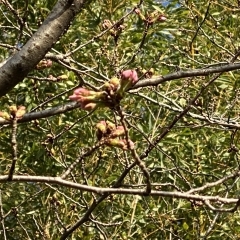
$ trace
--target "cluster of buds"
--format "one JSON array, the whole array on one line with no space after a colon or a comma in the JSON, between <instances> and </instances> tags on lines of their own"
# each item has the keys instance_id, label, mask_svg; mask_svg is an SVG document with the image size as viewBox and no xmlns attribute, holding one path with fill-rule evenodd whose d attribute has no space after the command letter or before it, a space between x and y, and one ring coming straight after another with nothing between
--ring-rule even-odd
<instances>
[{"instance_id":1,"label":"cluster of buds","mask_svg":"<svg viewBox=\"0 0 240 240\"><path fill-rule=\"evenodd\" d=\"M84 110L90 111L95 109L98 107L108 107L113 106L113 104L120 101L123 97L125 92L135 85L138 80L138 76L136 71L134 70L126 70L121 73L121 77L120 79L116 77L111 78L108 82L106 82L101 90L102 91L95 91L89 90L85 88L79 88L75 89L73 94L69 98L70 100L79 102L81 104L81 108Z\"/></svg>"},{"instance_id":2,"label":"cluster of buds","mask_svg":"<svg viewBox=\"0 0 240 240\"><path fill-rule=\"evenodd\" d=\"M123 126L117 126L113 123L109 121L101 121L96 125L97 131L96 133L98 140L104 139L104 143L108 146L118 147L119 148L124 149L122 150L134 149L134 144L130 139L128 142L124 139L122 139L118 138L125 135L125 131Z\"/></svg>"},{"instance_id":3,"label":"cluster of buds","mask_svg":"<svg viewBox=\"0 0 240 240\"><path fill-rule=\"evenodd\" d=\"M21 119L26 112L26 107L24 106L20 106L18 107L14 105L13 105L9 107L9 114L8 112L4 112L0 111L0 117L4 119L9 121L13 119L13 118L20 119Z\"/></svg>"},{"instance_id":4,"label":"cluster of buds","mask_svg":"<svg viewBox=\"0 0 240 240\"><path fill-rule=\"evenodd\" d=\"M113 24L110 20L106 19L103 21L102 28L105 30L111 28L109 31L112 37L113 35L115 42L117 41L120 35L121 34L125 27L123 24L124 20L122 18L122 21L115 23L114 21ZM114 27L111 26L115 25L114 26Z\"/></svg>"},{"instance_id":5,"label":"cluster of buds","mask_svg":"<svg viewBox=\"0 0 240 240\"><path fill-rule=\"evenodd\" d=\"M121 99L124 95L124 93L136 84L138 80L138 76L136 71L134 70L126 70L121 73L121 79L114 77L108 82L106 82L104 86L106 91L112 96L114 95Z\"/></svg>"},{"instance_id":6,"label":"cluster of buds","mask_svg":"<svg viewBox=\"0 0 240 240\"><path fill-rule=\"evenodd\" d=\"M98 92L89 90L85 88L77 88L76 90L75 88L73 95L72 94L69 98L70 100L79 102L81 104L81 108L84 110L89 111L93 110L102 105L104 106L103 104L106 99L106 94L104 91L100 91Z\"/></svg>"},{"instance_id":7,"label":"cluster of buds","mask_svg":"<svg viewBox=\"0 0 240 240\"><path fill-rule=\"evenodd\" d=\"M156 10L151 13L150 13L145 16L141 13L140 9L136 8L135 11L136 14L145 22L146 22L150 25L156 22L163 22L167 20L165 19L167 19L165 15Z\"/></svg>"},{"instance_id":8,"label":"cluster of buds","mask_svg":"<svg viewBox=\"0 0 240 240\"><path fill-rule=\"evenodd\" d=\"M37 64L36 68L37 70L41 70L46 68L50 68L52 65L52 61L49 59L46 60L44 59L42 60Z\"/></svg>"}]
</instances>

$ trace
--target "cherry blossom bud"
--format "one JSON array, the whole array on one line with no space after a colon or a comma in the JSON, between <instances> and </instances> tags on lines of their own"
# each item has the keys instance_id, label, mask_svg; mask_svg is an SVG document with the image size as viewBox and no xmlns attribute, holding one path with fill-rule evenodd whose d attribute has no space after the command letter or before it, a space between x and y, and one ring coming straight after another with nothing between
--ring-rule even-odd
<instances>
[{"instance_id":1,"label":"cherry blossom bud","mask_svg":"<svg viewBox=\"0 0 240 240\"><path fill-rule=\"evenodd\" d=\"M65 75L61 75L57 77L57 80L64 80L68 79L68 76L64 74Z\"/></svg>"},{"instance_id":2,"label":"cherry blossom bud","mask_svg":"<svg viewBox=\"0 0 240 240\"><path fill-rule=\"evenodd\" d=\"M10 114L14 116L16 115L17 110L17 106L15 105L11 105L13 106L9 106Z\"/></svg>"},{"instance_id":3,"label":"cherry blossom bud","mask_svg":"<svg viewBox=\"0 0 240 240\"><path fill-rule=\"evenodd\" d=\"M129 149L126 140L119 139L115 138L114 139L110 138L112 139L108 139L106 143L106 145L120 148L124 150L128 150ZM130 139L129 141L130 149L134 149L134 144Z\"/></svg>"},{"instance_id":4,"label":"cherry blossom bud","mask_svg":"<svg viewBox=\"0 0 240 240\"><path fill-rule=\"evenodd\" d=\"M46 68L50 68L52 65L52 60L48 59L47 58L46 64Z\"/></svg>"},{"instance_id":5,"label":"cherry blossom bud","mask_svg":"<svg viewBox=\"0 0 240 240\"><path fill-rule=\"evenodd\" d=\"M111 136L113 137L117 137L121 136L125 134L125 131L123 126L119 126L112 132Z\"/></svg>"},{"instance_id":6,"label":"cherry blossom bud","mask_svg":"<svg viewBox=\"0 0 240 240\"><path fill-rule=\"evenodd\" d=\"M106 133L107 131L107 123L104 121L100 121L100 122L96 124L97 131L96 134L99 141Z\"/></svg>"},{"instance_id":7,"label":"cherry blossom bud","mask_svg":"<svg viewBox=\"0 0 240 240\"><path fill-rule=\"evenodd\" d=\"M88 96L80 96L77 101L83 103L90 103L90 102L94 103L99 102L98 96L96 95L92 95Z\"/></svg>"},{"instance_id":8,"label":"cherry blossom bud","mask_svg":"<svg viewBox=\"0 0 240 240\"><path fill-rule=\"evenodd\" d=\"M9 114L6 112L1 112L0 110L0 117L6 120L10 120L11 119Z\"/></svg>"},{"instance_id":9,"label":"cherry blossom bud","mask_svg":"<svg viewBox=\"0 0 240 240\"><path fill-rule=\"evenodd\" d=\"M144 21L146 20L145 16L142 14L139 8L137 8L133 11Z\"/></svg>"},{"instance_id":10,"label":"cherry blossom bud","mask_svg":"<svg viewBox=\"0 0 240 240\"><path fill-rule=\"evenodd\" d=\"M121 77L122 81L126 81L125 80L132 83L133 84L135 84L138 80L137 72L134 70L126 70L122 72Z\"/></svg>"},{"instance_id":11,"label":"cherry blossom bud","mask_svg":"<svg viewBox=\"0 0 240 240\"><path fill-rule=\"evenodd\" d=\"M97 129L103 133L106 133L107 129L107 123L104 121L99 121L101 122L97 123L96 128L97 126Z\"/></svg>"},{"instance_id":12,"label":"cherry blossom bud","mask_svg":"<svg viewBox=\"0 0 240 240\"><path fill-rule=\"evenodd\" d=\"M89 96L90 95L90 91L88 89L82 88L78 88L74 90L74 94L72 95L76 95Z\"/></svg>"},{"instance_id":13,"label":"cherry blossom bud","mask_svg":"<svg viewBox=\"0 0 240 240\"><path fill-rule=\"evenodd\" d=\"M116 147L123 149L125 148L125 143L123 142L124 141L116 138L112 138L114 139L108 139L106 143L106 145Z\"/></svg>"},{"instance_id":14,"label":"cherry blossom bud","mask_svg":"<svg viewBox=\"0 0 240 240\"><path fill-rule=\"evenodd\" d=\"M112 25L111 21L107 19L104 20L102 25L103 29L107 29L111 27Z\"/></svg>"},{"instance_id":15,"label":"cherry blossom bud","mask_svg":"<svg viewBox=\"0 0 240 240\"><path fill-rule=\"evenodd\" d=\"M91 103L88 103L84 104L86 103L81 104L81 108L84 110L89 111L91 111L98 107L99 106L95 103L89 102Z\"/></svg>"},{"instance_id":16,"label":"cherry blossom bud","mask_svg":"<svg viewBox=\"0 0 240 240\"><path fill-rule=\"evenodd\" d=\"M119 90L118 91L119 94L122 95L124 94L124 92L131 88L131 87L135 85L138 80L138 76L136 71L134 70L126 70L122 72L121 77L121 85Z\"/></svg>"},{"instance_id":17,"label":"cherry blossom bud","mask_svg":"<svg viewBox=\"0 0 240 240\"><path fill-rule=\"evenodd\" d=\"M37 64L36 69L40 70L41 69L50 68L52 65L52 61L49 59L46 60L44 59L42 60Z\"/></svg>"},{"instance_id":18,"label":"cherry blossom bud","mask_svg":"<svg viewBox=\"0 0 240 240\"><path fill-rule=\"evenodd\" d=\"M105 96L105 92L97 92L93 91L83 88L77 88L79 89L75 89L73 95L69 96L69 99L73 101L76 101L84 103L97 102L101 102L99 101L104 100Z\"/></svg>"},{"instance_id":19,"label":"cherry blossom bud","mask_svg":"<svg viewBox=\"0 0 240 240\"><path fill-rule=\"evenodd\" d=\"M139 13L141 12L139 8L137 8L133 11L137 14L141 14Z\"/></svg>"},{"instance_id":20,"label":"cherry blossom bud","mask_svg":"<svg viewBox=\"0 0 240 240\"><path fill-rule=\"evenodd\" d=\"M26 107L24 106L19 106L17 111L16 114L16 118L21 119L19 118L23 118L22 117L26 112Z\"/></svg>"}]
</instances>

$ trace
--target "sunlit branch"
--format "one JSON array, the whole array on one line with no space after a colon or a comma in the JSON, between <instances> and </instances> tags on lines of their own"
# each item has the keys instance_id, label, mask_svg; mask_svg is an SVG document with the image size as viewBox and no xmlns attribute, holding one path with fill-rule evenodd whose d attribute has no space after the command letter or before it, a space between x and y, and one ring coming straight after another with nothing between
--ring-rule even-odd
<instances>
[{"instance_id":1,"label":"sunlit branch","mask_svg":"<svg viewBox=\"0 0 240 240\"><path fill-rule=\"evenodd\" d=\"M147 191L144 189L135 189L113 188L105 188L89 186L84 185L64 180L59 177L53 177L33 176L13 175L12 182L39 182L51 184L55 184L84 191L91 192L98 194L107 194L105 193L112 194L125 194L145 196ZM150 194L152 196L172 197L180 199L190 199L200 201L207 201L223 203L230 204L238 203L239 199L237 198L225 198L217 196L208 196L191 194L174 191L173 192L161 191L152 190ZM3 175L5 176L0 176L0 182L5 183L8 181L8 175Z\"/></svg>"},{"instance_id":2,"label":"sunlit branch","mask_svg":"<svg viewBox=\"0 0 240 240\"><path fill-rule=\"evenodd\" d=\"M201 69L194 69L186 71L179 71L165 75L166 76L160 76L149 79L144 79L135 84L136 85L132 88L134 89L142 87L152 86L156 86L162 83L173 80L184 78L202 76L207 76L216 73L222 73L240 69L240 63L230 63L228 64L223 65L216 67L207 68Z\"/></svg>"}]
</instances>

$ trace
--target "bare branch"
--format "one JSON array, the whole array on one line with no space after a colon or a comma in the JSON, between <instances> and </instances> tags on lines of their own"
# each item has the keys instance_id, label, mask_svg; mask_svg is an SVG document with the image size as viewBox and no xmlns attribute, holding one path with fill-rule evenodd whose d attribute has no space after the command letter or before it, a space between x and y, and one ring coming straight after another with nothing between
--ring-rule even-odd
<instances>
[{"instance_id":1,"label":"bare branch","mask_svg":"<svg viewBox=\"0 0 240 240\"><path fill-rule=\"evenodd\" d=\"M84 185L64 180L62 178L58 177L33 176L14 175L12 179L13 182L39 182L51 184L55 184L71 188L77 189L102 195L103 194L125 194L145 196L146 194L146 189L134 189L112 188L105 188L89 186ZM239 199L237 198L225 198L217 196L208 196L191 194L174 191L175 192L160 191L152 190L149 196L156 196L167 197L192 200L203 201L208 201L221 203L230 204L238 203ZM8 175L2 175L0 178L0 182L8 182ZM240 171L239 174L240 176Z\"/></svg>"},{"instance_id":2,"label":"bare branch","mask_svg":"<svg viewBox=\"0 0 240 240\"><path fill-rule=\"evenodd\" d=\"M240 63L226 63L225 65L221 65L217 67L213 67L209 68L199 69L184 71L178 71L164 76L160 76L149 79L145 79L138 82L133 88L134 89L142 87L151 86L156 86L164 82L171 81L169 80L174 80L183 78L192 77L203 76L207 76L214 73L220 73L227 72L240 69Z\"/></svg>"}]
</instances>

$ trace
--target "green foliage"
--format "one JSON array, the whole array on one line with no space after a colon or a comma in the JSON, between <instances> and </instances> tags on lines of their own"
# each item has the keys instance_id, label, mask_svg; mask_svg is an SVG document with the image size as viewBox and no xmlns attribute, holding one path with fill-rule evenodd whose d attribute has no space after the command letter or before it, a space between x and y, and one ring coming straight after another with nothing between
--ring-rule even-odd
<instances>
[{"instance_id":1,"label":"green foliage","mask_svg":"<svg viewBox=\"0 0 240 240\"><path fill-rule=\"evenodd\" d=\"M232 61L239 48L239 20L238 16L239 8L234 1L170 1L165 8L156 1L144 1L139 7L142 14L147 16L156 10L164 12L167 18L166 22L157 22L150 25L136 14L133 10L139 2L132 0L99 0L85 6L84 10L76 16L69 29L54 46L49 53L64 56L64 61L48 56L53 62L53 66L41 70L35 69L19 84L1 99L1 111L8 111L11 105L26 106L28 115L49 110L49 116L17 124L17 162L14 175L29 176L30 181L2 183L0 194L1 222L1 236L4 231L8 239L55 239L59 239L63 233L86 215L87 211L93 210L68 239L198 239L205 234L205 239L239 239L240 225L239 211L224 211L236 205L217 201L211 203L213 210L207 201L201 201L190 198L179 198L153 195L144 197L132 194L108 194L104 200L99 201L104 195L46 182L31 181L31 176L42 176L61 177L71 164L81 159L67 176L66 180L88 186L103 188L113 187L121 175L136 159L131 152L107 146L100 146L96 136L96 123L102 120L109 120L120 126L124 121L128 129L129 138L134 142L136 152L146 166L152 185L152 190L206 196L217 196L228 199L239 199L239 173L228 179L222 180L227 176L239 171L239 120L240 102L239 98L240 78L239 71L224 72L203 91L186 114L173 124L174 119L185 109L206 83L217 75L211 74L207 76L197 75L165 81L155 86L151 85L130 90L120 102L121 109L125 113L123 121L118 108L100 108L90 113L77 108L56 115L52 109L69 104L69 97L75 88L79 86L98 91L111 77L120 77L122 70L135 69L138 73L140 84L182 70L208 69L225 65ZM18 45L25 44L46 18L54 6L53 1L24 1L20 0L9 3L14 12L4 3L1 7L0 61L2 61L20 49ZM1 175L7 175L13 160L12 125L0 120L0 169ZM145 189L147 182L141 168L137 164L126 176L117 189ZM107 28L103 27L104 20L109 20L111 25L116 23L122 18L117 27L103 33ZM154 145L153 149L144 157L145 153ZM160 137L167 128L169 133ZM92 153L81 158L88 150ZM208 185L219 180L219 184ZM199 191L192 191L201 187ZM24 21L24 26L19 19Z\"/></svg>"}]
</instances>

